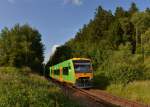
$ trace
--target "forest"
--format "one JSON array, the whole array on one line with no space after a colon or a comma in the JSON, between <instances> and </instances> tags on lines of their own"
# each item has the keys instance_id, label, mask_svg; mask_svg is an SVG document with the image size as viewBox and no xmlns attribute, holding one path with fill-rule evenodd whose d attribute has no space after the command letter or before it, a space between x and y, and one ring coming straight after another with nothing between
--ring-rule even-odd
<instances>
[{"instance_id":1,"label":"forest","mask_svg":"<svg viewBox=\"0 0 150 107\"><path fill-rule=\"evenodd\" d=\"M148 8L143 11L139 10L135 3L132 3L129 9L125 10L121 7L117 7L113 14L110 10L106 10L99 6L96 10L93 19L90 20L88 24L83 25L83 27L76 33L75 37L66 42L65 44L57 48L54 54L50 58L47 64L47 67L51 66L68 59L75 57L83 57L90 58L92 61L94 70L95 78L95 85L99 85L99 87L104 88L109 84L113 83L117 84L121 84L125 85L136 80L150 80L150 65L149 63L150 59L149 55L150 51L150 9Z\"/></svg>"}]
</instances>

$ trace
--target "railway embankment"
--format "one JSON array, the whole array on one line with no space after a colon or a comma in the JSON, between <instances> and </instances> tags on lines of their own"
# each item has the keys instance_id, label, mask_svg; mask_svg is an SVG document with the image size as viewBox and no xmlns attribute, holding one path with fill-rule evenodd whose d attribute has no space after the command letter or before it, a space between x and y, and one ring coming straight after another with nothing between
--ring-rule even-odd
<instances>
[{"instance_id":1,"label":"railway embankment","mask_svg":"<svg viewBox=\"0 0 150 107\"><path fill-rule=\"evenodd\" d=\"M38 74L35 74L26 69L19 69L11 67L7 67L3 68L0 67L0 107L81 107L80 105L75 102L70 100L66 97L63 94L60 90L55 84L51 82L46 80L43 76L39 76Z\"/></svg>"}]
</instances>

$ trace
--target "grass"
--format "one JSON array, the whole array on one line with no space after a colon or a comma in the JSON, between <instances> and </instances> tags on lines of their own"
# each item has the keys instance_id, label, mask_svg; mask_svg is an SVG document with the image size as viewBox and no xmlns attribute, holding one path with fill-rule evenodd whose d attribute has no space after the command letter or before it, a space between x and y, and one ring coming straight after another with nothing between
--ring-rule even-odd
<instances>
[{"instance_id":1,"label":"grass","mask_svg":"<svg viewBox=\"0 0 150 107\"><path fill-rule=\"evenodd\" d=\"M43 77L40 76L36 74L29 73L25 73L25 70L22 70L10 67L6 67L4 68L0 68L0 107L71 107L79 107L79 105L65 97L62 93L58 87L57 87L52 83L48 81Z\"/></svg>"},{"instance_id":2,"label":"grass","mask_svg":"<svg viewBox=\"0 0 150 107\"><path fill-rule=\"evenodd\" d=\"M113 84L109 86L108 86L106 90L114 95L115 95L125 98L135 101L136 101L146 104L150 104L150 81L134 81L136 82L129 83L129 84L125 86L121 85L117 85Z\"/></svg>"}]
</instances>

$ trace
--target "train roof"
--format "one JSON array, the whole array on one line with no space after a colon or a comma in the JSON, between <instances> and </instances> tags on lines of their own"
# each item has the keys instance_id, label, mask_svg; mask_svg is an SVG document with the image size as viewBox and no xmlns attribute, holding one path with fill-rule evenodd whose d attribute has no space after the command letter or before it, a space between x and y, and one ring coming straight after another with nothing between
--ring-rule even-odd
<instances>
[{"instance_id":1,"label":"train roof","mask_svg":"<svg viewBox=\"0 0 150 107\"><path fill-rule=\"evenodd\" d=\"M91 59L85 58L73 58L70 60L89 60Z\"/></svg>"},{"instance_id":2,"label":"train roof","mask_svg":"<svg viewBox=\"0 0 150 107\"><path fill-rule=\"evenodd\" d=\"M60 64L70 60L74 60L75 61L75 60L88 60L88 61L91 61L90 59L87 58L72 58L68 60L65 60L66 61L60 62L60 63L53 65L53 66L56 66ZM51 67L52 67L52 66Z\"/></svg>"}]
</instances>

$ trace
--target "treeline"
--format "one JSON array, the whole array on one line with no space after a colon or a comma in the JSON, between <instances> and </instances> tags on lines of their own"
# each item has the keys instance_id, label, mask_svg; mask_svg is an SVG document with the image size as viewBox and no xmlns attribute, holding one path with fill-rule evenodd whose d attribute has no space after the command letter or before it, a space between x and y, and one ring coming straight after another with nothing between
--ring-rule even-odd
<instances>
[{"instance_id":1,"label":"treeline","mask_svg":"<svg viewBox=\"0 0 150 107\"><path fill-rule=\"evenodd\" d=\"M150 38L150 9L148 8L144 11L139 11L139 10L135 3L132 3L130 8L127 10L125 10L121 7L117 7L115 13L113 13L109 10L105 10L100 6L97 8L93 19L90 20L88 24L86 24L76 33L75 38L71 39L65 43L65 44L57 48L56 52L51 56L49 61L46 66L50 66L73 57L87 57L92 59L95 72L96 76L97 76L96 81L101 81L103 80L99 77L104 77L105 83L107 79L110 82L116 83L120 82L123 83L127 83L134 80L141 79L146 79L150 77L145 77L144 75L150 75L150 73L149 73L145 70L149 69L144 67L149 65L147 65L143 60L144 60L146 56L144 56L143 52L150 50ZM141 72L144 71L146 72Z\"/></svg>"},{"instance_id":2,"label":"treeline","mask_svg":"<svg viewBox=\"0 0 150 107\"><path fill-rule=\"evenodd\" d=\"M26 24L21 26L22 25L16 24L15 26L10 29L6 27L3 29L2 30L0 34L0 67L5 66L20 67L28 67L32 69L33 70L40 71L42 68L42 64L44 59L43 55L44 47L41 41L41 34L35 29Z\"/></svg>"}]
</instances>

